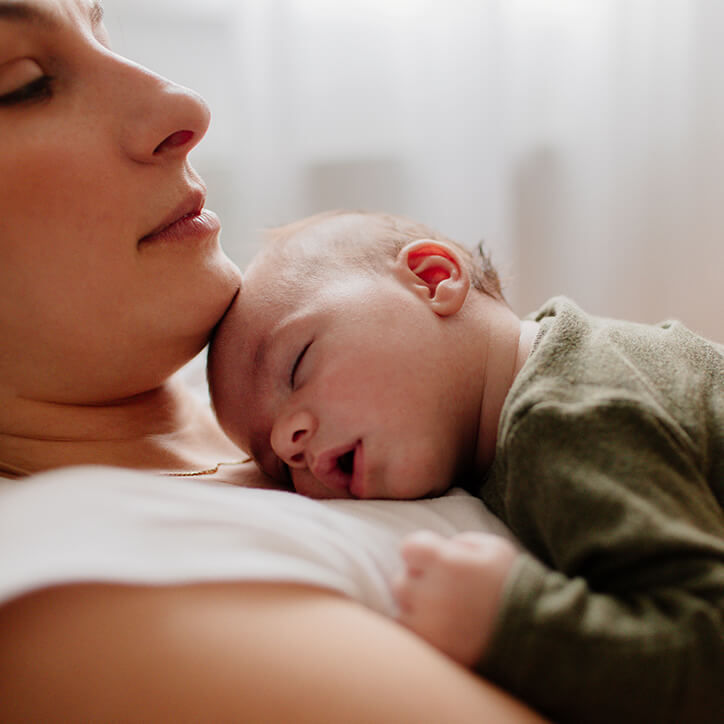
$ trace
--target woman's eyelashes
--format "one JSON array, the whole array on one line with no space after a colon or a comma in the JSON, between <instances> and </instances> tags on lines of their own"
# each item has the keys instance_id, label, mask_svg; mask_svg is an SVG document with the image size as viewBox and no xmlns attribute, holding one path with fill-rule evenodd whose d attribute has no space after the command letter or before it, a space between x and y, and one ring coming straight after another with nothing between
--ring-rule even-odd
<instances>
[{"instance_id":1,"label":"woman's eyelashes","mask_svg":"<svg viewBox=\"0 0 724 724\"><path fill-rule=\"evenodd\" d=\"M298 372L301 364L312 342L310 341L304 346L299 354L296 359L292 367L290 375L290 384L292 389L295 389L296 377Z\"/></svg>"},{"instance_id":2,"label":"woman's eyelashes","mask_svg":"<svg viewBox=\"0 0 724 724\"><path fill-rule=\"evenodd\" d=\"M51 97L53 78L47 75L43 75L21 87L15 90L0 96L0 106L6 107L9 106L26 104L43 101Z\"/></svg>"}]
</instances>

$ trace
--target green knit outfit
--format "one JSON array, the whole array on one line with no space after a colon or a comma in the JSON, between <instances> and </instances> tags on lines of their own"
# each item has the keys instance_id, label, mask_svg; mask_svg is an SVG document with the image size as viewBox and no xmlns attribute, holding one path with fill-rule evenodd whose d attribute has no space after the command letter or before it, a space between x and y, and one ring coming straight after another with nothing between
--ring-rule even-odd
<instances>
[{"instance_id":1,"label":"green knit outfit","mask_svg":"<svg viewBox=\"0 0 724 724\"><path fill-rule=\"evenodd\" d=\"M676 322L653 326L590 317L568 300L557 297L534 317L542 326L532 352L510 390L501 415L495 461L478 494L520 539L530 553L520 555L508 580L490 647L477 669L557 722L687 724L724 722L724 346L703 339Z\"/></svg>"}]
</instances>

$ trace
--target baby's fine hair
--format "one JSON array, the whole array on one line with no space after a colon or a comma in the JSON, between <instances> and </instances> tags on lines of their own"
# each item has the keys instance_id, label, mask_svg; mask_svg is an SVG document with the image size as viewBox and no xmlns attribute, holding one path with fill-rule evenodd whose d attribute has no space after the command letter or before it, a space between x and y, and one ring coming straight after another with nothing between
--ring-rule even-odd
<instances>
[{"instance_id":1,"label":"baby's fine hair","mask_svg":"<svg viewBox=\"0 0 724 724\"><path fill-rule=\"evenodd\" d=\"M379 269L384 259L396 258L401 249L408 243L421 239L430 239L444 242L454 247L459 253L467 267L473 288L496 299L504 301L499 275L481 241L472 251L462 244L421 223L403 216L385 213L350 210L336 210L322 212L285 225L268 229L266 233L267 240L272 243L283 242L300 234L306 233L335 219L342 221L344 217L362 217L370 222L368 243L360 243L358 227L354 229L355 238L341 227L336 229L332 241L348 264L350 259L368 268Z\"/></svg>"}]
</instances>

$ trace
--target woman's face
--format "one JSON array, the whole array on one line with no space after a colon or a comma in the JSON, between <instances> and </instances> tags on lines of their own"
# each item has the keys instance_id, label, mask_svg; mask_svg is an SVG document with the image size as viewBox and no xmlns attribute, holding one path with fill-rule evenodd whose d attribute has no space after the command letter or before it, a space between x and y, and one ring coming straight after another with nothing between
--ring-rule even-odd
<instances>
[{"instance_id":1,"label":"woman's face","mask_svg":"<svg viewBox=\"0 0 724 724\"><path fill-rule=\"evenodd\" d=\"M205 134L209 121L209 109L199 97L112 53L101 20L100 6L88 0L0 0L0 391L36 400L79 403L101 403L153 388L201 348L239 286L238 270L223 254L218 243L218 218L204 209L205 187L188 163L187 154Z\"/></svg>"}]
</instances>

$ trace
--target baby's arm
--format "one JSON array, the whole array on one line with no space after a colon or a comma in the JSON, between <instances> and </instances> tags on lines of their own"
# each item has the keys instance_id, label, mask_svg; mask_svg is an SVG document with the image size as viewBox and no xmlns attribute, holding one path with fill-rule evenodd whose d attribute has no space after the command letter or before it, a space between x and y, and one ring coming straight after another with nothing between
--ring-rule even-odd
<instances>
[{"instance_id":1,"label":"baby's arm","mask_svg":"<svg viewBox=\"0 0 724 724\"><path fill-rule=\"evenodd\" d=\"M518 551L511 542L497 535L484 533L466 533L447 539L429 531L421 531L406 537L401 548L405 569L395 584L395 593L400 609L399 620L406 626L461 664L471 666L481 659L486 649L501 600L504 585Z\"/></svg>"},{"instance_id":2,"label":"baby's arm","mask_svg":"<svg viewBox=\"0 0 724 724\"><path fill-rule=\"evenodd\" d=\"M724 515L698 463L706 459L705 447L698 457L660 418L623 403L589 411L588 406L548 405L528 411L516 424L500 469L505 469L504 518L532 553L520 553L506 583L505 594L485 656L475 665L478 672L531 703L558 722L639 723L714 722L724 706Z\"/></svg>"}]
</instances>

